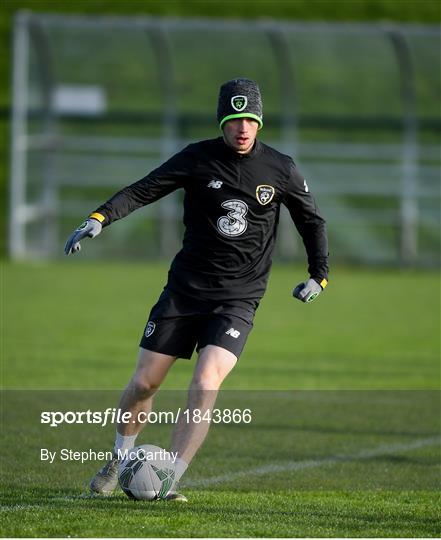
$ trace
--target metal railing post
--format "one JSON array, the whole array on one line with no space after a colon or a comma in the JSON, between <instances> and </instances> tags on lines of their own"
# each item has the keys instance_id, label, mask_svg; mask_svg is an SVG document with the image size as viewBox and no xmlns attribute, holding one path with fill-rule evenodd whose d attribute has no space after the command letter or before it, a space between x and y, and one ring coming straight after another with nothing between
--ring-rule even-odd
<instances>
[{"instance_id":1,"label":"metal railing post","mask_svg":"<svg viewBox=\"0 0 441 540\"><path fill-rule=\"evenodd\" d=\"M10 205L9 234L9 252L12 259L19 259L24 257L26 253L25 214L25 204L27 156L27 136L28 91L29 43L28 27L29 13L19 12L14 21L13 55L12 92L13 97L12 104L11 139Z\"/></svg>"},{"instance_id":2,"label":"metal railing post","mask_svg":"<svg viewBox=\"0 0 441 540\"><path fill-rule=\"evenodd\" d=\"M402 149L402 181L401 204L400 253L400 258L403 265L415 263L418 255L418 200L417 196L418 172L418 119L414 72L409 47L402 30L392 28L388 33L392 43L399 67L403 108L403 121L404 135Z\"/></svg>"},{"instance_id":3,"label":"metal railing post","mask_svg":"<svg viewBox=\"0 0 441 540\"><path fill-rule=\"evenodd\" d=\"M297 104L297 99L295 93L295 79L293 65L285 32L283 28L274 26L267 29L266 34L269 40L278 69L279 75L281 111L283 111L281 118L281 135L283 151L287 154L293 156L297 150L298 146L298 128L297 121L298 117ZM298 241L293 226L292 220L286 208L282 207L280 214L279 246L278 251L281 257L285 259L292 259L298 252Z\"/></svg>"},{"instance_id":4,"label":"metal railing post","mask_svg":"<svg viewBox=\"0 0 441 540\"><path fill-rule=\"evenodd\" d=\"M160 86L163 98L163 129L161 158L164 161L170 158L177 148L178 128L177 99L174 87L173 69L171 45L165 28L160 24L153 28L149 28L147 32L155 56ZM159 222L159 244L161 257L168 258L176 253L179 247L179 241L177 215L177 194L174 193L158 202Z\"/></svg>"},{"instance_id":5,"label":"metal railing post","mask_svg":"<svg viewBox=\"0 0 441 540\"><path fill-rule=\"evenodd\" d=\"M43 101L43 131L45 138L44 157L42 173L43 177L43 188L41 196L42 219L43 223L42 236L42 253L48 256L52 255L57 246L59 224L56 218L59 210L58 191L57 181L55 177L54 164L55 139L56 135L55 117L52 105L52 92L54 87L53 64L52 57L46 36L41 26L37 21L31 20L29 27L29 35L34 48L39 68L38 72Z\"/></svg>"}]
</instances>

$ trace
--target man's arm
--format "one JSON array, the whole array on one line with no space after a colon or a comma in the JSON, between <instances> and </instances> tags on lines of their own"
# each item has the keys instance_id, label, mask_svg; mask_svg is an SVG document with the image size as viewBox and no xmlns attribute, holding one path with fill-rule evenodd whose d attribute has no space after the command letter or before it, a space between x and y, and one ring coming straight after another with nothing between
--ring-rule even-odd
<instances>
[{"instance_id":1,"label":"man's arm","mask_svg":"<svg viewBox=\"0 0 441 540\"><path fill-rule=\"evenodd\" d=\"M191 174L194 160L190 152L187 147L142 179L124 188L113 196L105 203L99 207L92 213L90 217L94 217L99 219L104 227L117 220L121 219L137 209L152 203L180 188L184 187L186 181ZM99 216L105 219L100 220Z\"/></svg>"},{"instance_id":2,"label":"man's arm","mask_svg":"<svg viewBox=\"0 0 441 540\"><path fill-rule=\"evenodd\" d=\"M66 255L73 254L81 249L80 241L86 237L92 238L98 235L102 228L126 216L135 210L156 201L177 189L184 187L186 181L190 176L194 161L188 146L182 151L175 155L162 165L140 180L120 190L105 203L96 209L82 225L76 229L67 241L64 250Z\"/></svg>"},{"instance_id":3,"label":"man's arm","mask_svg":"<svg viewBox=\"0 0 441 540\"><path fill-rule=\"evenodd\" d=\"M298 231L301 236L306 250L308 261L308 271L310 275L310 280L297 286L293 294L301 300L307 302L315 298L319 292L325 288L328 282L328 244L325 221L318 210L315 200L308 188L306 181L296 168L295 164L291 161L287 185L283 202L288 209ZM315 282L319 287L315 287Z\"/></svg>"}]
</instances>

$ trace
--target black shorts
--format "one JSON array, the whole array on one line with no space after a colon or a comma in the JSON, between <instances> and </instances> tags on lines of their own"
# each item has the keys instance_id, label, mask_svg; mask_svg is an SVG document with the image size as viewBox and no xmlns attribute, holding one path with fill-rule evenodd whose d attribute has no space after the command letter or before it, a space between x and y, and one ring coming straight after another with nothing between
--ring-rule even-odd
<instances>
[{"instance_id":1,"label":"black shorts","mask_svg":"<svg viewBox=\"0 0 441 540\"><path fill-rule=\"evenodd\" d=\"M220 302L200 300L180 295L165 289L152 309L140 343L140 347L172 356L190 359L195 348L198 351L207 345L216 345L224 348L231 352L238 358L243 350L249 333L253 326L253 318L259 302L251 300L244 300Z\"/></svg>"}]
</instances>

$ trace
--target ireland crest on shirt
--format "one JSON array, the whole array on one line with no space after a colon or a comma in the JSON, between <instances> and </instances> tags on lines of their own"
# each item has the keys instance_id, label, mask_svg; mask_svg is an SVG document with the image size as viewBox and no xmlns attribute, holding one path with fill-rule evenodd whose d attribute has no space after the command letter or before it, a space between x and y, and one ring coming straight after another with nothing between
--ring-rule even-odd
<instances>
[{"instance_id":1,"label":"ireland crest on shirt","mask_svg":"<svg viewBox=\"0 0 441 540\"><path fill-rule=\"evenodd\" d=\"M256 189L256 197L258 201L261 205L265 205L269 203L270 203L274 196L275 192L275 188L269 185L259 185Z\"/></svg>"}]
</instances>

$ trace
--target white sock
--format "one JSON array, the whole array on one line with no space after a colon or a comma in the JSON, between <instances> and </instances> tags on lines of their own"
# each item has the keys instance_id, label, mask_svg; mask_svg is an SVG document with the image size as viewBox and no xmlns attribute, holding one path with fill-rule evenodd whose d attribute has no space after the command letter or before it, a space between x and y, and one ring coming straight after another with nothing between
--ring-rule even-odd
<instances>
[{"instance_id":1,"label":"white sock","mask_svg":"<svg viewBox=\"0 0 441 540\"><path fill-rule=\"evenodd\" d=\"M119 450L123 451L128 450L129 450L135 446L135 442L137 437L137 435L129 436L125 436L121 435L117 430L116 433L116 437L115 441L114 450L115 454Z\"/></svg>"},{"instance_id":2,"label":"white sock","mask_svg":"<svg viewBox=\"0 0 441 540\"><path fill-rule=\"evenodd\" d=\"M175 462L175 486L179 481L180 479L183 475L188 467L188 465L183 459L179 458L177 458Z\"/></svg>"}]
</instances>

